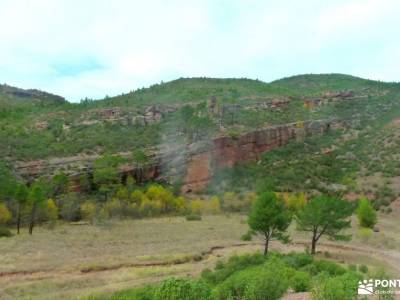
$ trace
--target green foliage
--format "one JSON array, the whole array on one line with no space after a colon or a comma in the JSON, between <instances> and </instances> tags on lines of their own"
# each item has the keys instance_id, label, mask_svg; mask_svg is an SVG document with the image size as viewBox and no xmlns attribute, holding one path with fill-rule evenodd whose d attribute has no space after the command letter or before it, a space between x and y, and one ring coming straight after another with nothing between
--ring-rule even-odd
<instances>
[{"instance_id":1,"label":"green foliage","mask_svg":"<svg viewBox=\"0 0 400 300\"><path fill-rule=\"evenodd\" d=\"M235 255L230 257L228 261L224 263L221 262L217 263L214 273L209 270L204 270L202 274L202 278L207 282L214 285L222 282L234 273L252 266L255 266L264 264L266 260L264 256L259 254L252 255L245 255L239 256Z\"/></svg>"},{"instance_id":2,"label":"green foliage","mask_svg":"<svg viewBox=\"0 0 400 300\"><path fill-rule=\"evenodd\" d=\"M353 211L352 205L343 200L323 195L311 199L303 209L298 212L296 217L298 230L310 232L312 233L312 254L315 253L316 244L321 236L325 235L334 240L345 240L349 238L349 236L341 234L342 229L351 227L349 218Z\"/></svg>"},{"instance_id":3,"label":"green foliage","mask_svg":"<svg viewBox=\"0 0 400 300\"><path fill-rule=\"evenodd\" d=\"M41 205L45 202L46 198L46 190L45 183L41 181L35 181L30 188L28 196L28 199L31 205L35 206L36 205Z\"/></svg>"},{"instance_id":4,"label":"green foliage","mask_svg":"<svg viewBox=\"0 0 400 300\"><path fill-rule=\"evenodd\" d=\"M346 269L335 263L330 261L324 260L316 260L312 262L312 263L305 266L301 269L303 270L314 276L321 273L326 273L331 276L335 276L342 275L346 273Z\"/></svg>"},{"instance_id":5,"label":"green foliage","mask_svg":"<svg viewBox=\"0 0 400 300\"><path fill-rule=\"evenodd\" d=\"M7 200L13 197L17 183L9 169L5 164L4 165L0 159L0 199L5 200Z\"/></svg>"},{"instance_id":6,"label":"green foliage","mask_svg":"<svg viewBox=\"0 0 400 300\"><path fill-rule=\"evenodd\" d=\"M48 199L47 202L46 212L46 217L49 222L54 224L54 222L56 222L58 218L58 208L53 199Z\"/></svg>"},{"instance_id":7,"label":"green foliage","mask_svg":"<svg viewBox=\"0 0 400 300\"><path fill-rule=\"evenodd\" d=\"M314 286L312 292L313 299L318 300L335 300L339 299L344 300L353 300L357 292L358 281L360 280L360 277L355 274L351 273L347 273L343 275L329 278L326 274L322 273L315 280Z\"/></svg>"},{"instance_id":8,"label":"green foliage","mask_svg":"<svg viewBox=\"0 0 400 300\"><path fill-rule=\"evenodd\" d=\"M216 287L213 293L216 299L247 299L251 300L262 299L273 300L281 298L288 288L289 287L288 274L289 270L279 259L270 259L265 264L265 265L253 267L237 272L227 278L226 280Z\"/></svg>"},{"instance_id":9,"label":"green foliage","mask_svg":"<svg viewBox=\"0 0 400 300\"><path fill-rule=\"evenodd\" d=\"M308 254L304 253L298 253L294 252L287 255L282 258L285 263L290 267L294 268L295 269L299 269L308 265L312 264L314 260L314 257Z\"/></svg>"},{"instance_id":10,"label":"green foliage","mask_svg":"<svg viewBox=\"0 0 400 300\"><path fill-rule=\"evenodd\" d=\"M359 269L360 272L364 273L368 273L368 267L367 266L362 264L363 265L360 265L358 269Z\"/></svg>"},{"instance_id":11,"label":"green foliage","mask_svg":"<svg viewBox=\"0 0 400 300\"><path fill-rule=\"evenodd\" d=\"M29 191L25 184L20 183L18 184L17 184L15 193L15 197L14 197L18 204L23 205L27 203Z\"/></svg>"},{"instance_id":12,"label":"green foliage","mask_svg":"<svg viewBox=\"0 0 400 300\"><path fill-rule=\"evenodd\" d=\"M290 285L292 289L296 292L304 292L309 290L311 286L311 277L308 273L301 271L296 271L290 280Z\"/></svg>"},{"instance_id":13,"label":"green foliage","mask_svg":"<svg viewBox=\"0 0 400 300\"><path fill-rule=\"evenodd\" d=\"M360 198L357 210L357 216L359 223L360 227L373 228L377 221L377 216L376 212L371 204L368 199L364 198Z\"/></svg>"},{"instance_id":14,"label":"green foliage","mask_svg":"<svg viewBox=\"0 0 400 300\"><path fill-rule=\"evenodd\" d=\"M184 279L171 278L162 282L159 288L156 290L154 300L179 300L183 299L188 300L199 300L197 299L211 300L211 290L208 285L201 281L195 281Z\"/></svg>"},{"instance_id":15,"label":"green foliage","mask_svg":"<svg viewBox=\"0 0 400 300\"><path fill-rule=\"evenodd\" d=\"M30 216L29 227L29 234L32 234L33 232L34 225L37 217L38 211L39 210L45 205L46 201L46 191L48 191L44 182L42 181L35 181L30 188L28 196L29 203L31 206Z\"/></svg>"},{"instance_id":16,"label":"green foliage","mask_svg":"<svg viewBox=\"0 0 400 300\"><path fill-rule=\"evenodd\" d=\"M12 235L11 231L6 227L2 225L0 225L0 238L3 237L11 237Z\"/></svg>"},{"instance_id":17,"label":"green foliage","mask_svg":"<svg viewBox=\"0 0 400 300\"><path fill-rule=\"evenodd\" d=\"M251 229L260 234L266 239L264 254L267 254L268 250L268 242L273 239L277 239L286 242L289 238L285 233L291 221L291 217L282 200L277 197L275 193L267 192L260 195L258 199L254 202L248 219L248 223Z\"/></svg>"},{"instance_id":18,"label":"green foliage","mask_svg":"<svg viewBox=\"0 0 400 300\"><path fill-rule=\"evenodd\" d=\"M136 289L120 292L109 298L103 298L108 300L121 299L136 299L140 300L159 299L218 299L222 300L239 299L253 300L268 299L279 299L290 289L296 292L311 292L314 299L335 299L355 299L357 292L357 282L364 277L359 273L342 267L335 263L322 260L315 260L313 256L302 253L279 254L273 253L267 257L260 254L233 256L226 262L218 262L214 270L205 269L202 273L199 281L172 278L164 280L161 284L155 287L146 287L147 291L143 289ZM377 274L375 278L384 278L382 274Z\"/></svg>"},{"instance_id":19,"label":"green foliage","mask_svg":"<svg viewBox=\"0 0 400 300\"><path fill-rule=\"evenodd\" d=\"M0 202L0 226L7 223L11 218L12 217L11 212L10 212L5 204Z\"/></svg>"},{"instance_id":20,"label":"green foliage","mask_svg":"<svg viewBox=\"0 0 400 300\"><path fill-rule=\"evenodd\" d=\"M94 222L95 218L97 209L95 204L92 202L87 201L83 203L80 208L81 212L81 215L83 219L89 221L92 225Z\"/></svg>"},{"instance_id":21,"label":"green foliage","mask_svg":"<svg viewBox=\"0 0 400 300\"><path fill-rule=\"evenodd\" d=\"M100 158L95 161L93 167L93 181L98 187L100 192L104 194L105 200L106 202L108 194L114 190L120 182L120 179L118 171L118 166L125 160L118 156L112 156L108 155Z\"/></svg>"},{"instance_id":22,"label":"green foliage","mask_svg":"<svg viewBox=\"0 0 400 300\"><path fill-rule=\"evenodd\" d=\"M68 191L68 183L69 183L67 175L63 173L59 173L54 176L53 177L51 180L51 185L52 195L54 196L64 194Z\"/></svg>"}]
</instances>

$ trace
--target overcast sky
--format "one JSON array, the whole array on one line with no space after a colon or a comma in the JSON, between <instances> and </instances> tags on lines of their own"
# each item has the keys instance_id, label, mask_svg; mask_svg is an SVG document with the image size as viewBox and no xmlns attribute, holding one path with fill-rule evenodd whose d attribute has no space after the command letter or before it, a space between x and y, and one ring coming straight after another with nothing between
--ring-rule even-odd
<instances>
[{"instance_id":1,"label":"overcast sky","mask_svg":"<svg viewBox=\"0 0 400 300\"><path fill-rule=\"evenodd\" d=\"M278 0L274 1L262 0L211 0L207 1L141 0L0 0L0 82L25 88L38 88L65 96L68 100L77 101L83 97L99 98L118 94L155 83L183 77L203 76L214 77L244 77L268 81L292 75L306 73L344 73L374 79L400 82L400 0Z\"/></svg>"}]
</instances>

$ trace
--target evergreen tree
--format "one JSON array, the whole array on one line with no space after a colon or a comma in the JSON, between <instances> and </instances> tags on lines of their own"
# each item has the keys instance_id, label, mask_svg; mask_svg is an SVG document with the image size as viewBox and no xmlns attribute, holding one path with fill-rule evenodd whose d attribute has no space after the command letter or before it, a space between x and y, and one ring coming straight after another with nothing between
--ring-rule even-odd
<instances>
[{"instance_id":1,"label":"evergreen tree","mask_svg":"<svg viewBox=\"0 0 400 300\"><path fill-rule=\"evenodd\" d=\"M263 192L253 204L248 220L248 224L252 230L264 236L265 240L264 255L267 255L270 240L275 239L285 242L289 239L288 235L285 233L291 221L291 216L285 206L283 201L277 197L275 193L271 192Z\"/></svg>"},{"instance_id":2,"label":"evergreen tree","mask_svg":"<svg viewBox=\"0 0 400 300\"><path fill-rule=\"evenodd\" d=\"M311 253L316 254L316 245L321 236L325 235L334 240L347 240L351 236L340 234L342 230L351 226L349 218L353 212L351 204L343 200L323 195L311 199L297 214L297 222L298 230L312 232L311 249Z\"/></svg>"}]
</instances>

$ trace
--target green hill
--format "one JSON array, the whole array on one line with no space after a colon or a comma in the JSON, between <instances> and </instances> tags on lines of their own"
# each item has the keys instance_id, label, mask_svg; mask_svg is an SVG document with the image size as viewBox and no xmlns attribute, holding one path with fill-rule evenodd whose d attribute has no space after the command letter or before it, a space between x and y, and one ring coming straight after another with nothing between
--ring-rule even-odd
<instances>
[{"instance_id":1,"label":"green hill","mask_svg":"<svg viewBox=\"0 0 400 300\"><path fill-rule=\"evenodd\" d=\"M78 104L69 103L61 97L35 90L24 90L4 85L0 86L0 138L3 142L0 146L0 156L12 160L26 160L75 155L82 153L111 153L145 147L154 147L163 142L162 138L179 139L186 143L223 134L239 134L272 125L306 120L332 118L351 118L356 114L360 119L379 112L378 105L396 100L400 89L400 84L383 83L340 74L324 74L322 75L302 75L286 78L269 83L265 83L257 80L241 79L184 78L138 90L118 96L95 101L87 99ZM185 111L181 111L185 105L191 106ZM115 117L112 112L106 109L115 109ZM184 118L192 118L191 123ZM193 131L199 132L194 136Z\"/></svg>"}]
</instances>

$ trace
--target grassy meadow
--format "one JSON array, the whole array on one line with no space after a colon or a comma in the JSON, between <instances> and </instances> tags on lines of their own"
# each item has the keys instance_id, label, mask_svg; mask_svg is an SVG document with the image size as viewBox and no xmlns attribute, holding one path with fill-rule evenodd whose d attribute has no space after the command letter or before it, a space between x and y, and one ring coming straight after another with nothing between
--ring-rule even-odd
<instances>
[{"instance_id":1,"label":"grassy meadow","mask_svg":"<svg viewBox=\"0 0 400 300\"><path fill-rule=\"evenodd\" d=\"M247 242L241 241L240 237L248 230L245 216L234 214L229 215L203 216L202 221L187 221L182 217L111 221L100 226L61 224L52 229L45 226L38 227L34 235L22 234L9 239L5 238L0 239L0 299L78 299L85 299L99 295L111 295L117 291L159 282L167 277L198 277L205 268L213 268L216 263L235 254L262 252L262 240L257 238ZM366 265L370 273L383 267L391 274L400 274L400 238L396 232L400 225L400 220L390 215L386 215L377 223L381 231L363 235L354 223L352 228L353 240L349 243L322 241L318 248L317 257L336 261L341 264ZM289 230L294 240L287 246L277 242L272 242L272 250L284 253L292 251L303 252L309 239L305 234L297 232L292 225Z\"/></svg>"}]
</instances>

